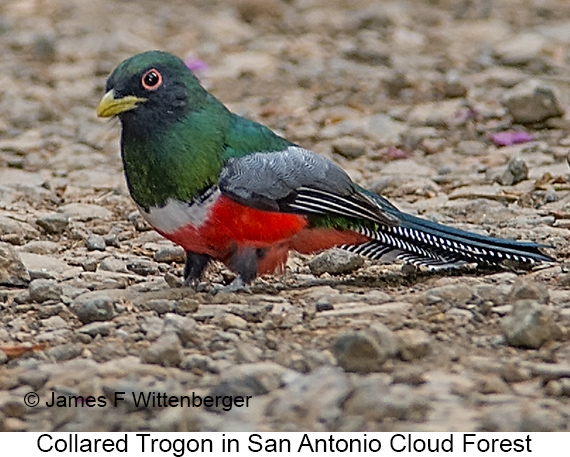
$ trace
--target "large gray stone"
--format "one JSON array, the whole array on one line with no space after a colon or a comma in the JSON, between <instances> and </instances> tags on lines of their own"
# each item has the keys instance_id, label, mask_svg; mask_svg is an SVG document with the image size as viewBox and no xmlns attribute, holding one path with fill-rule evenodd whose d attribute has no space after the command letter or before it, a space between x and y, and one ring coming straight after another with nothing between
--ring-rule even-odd
<instances>
[{"instance_id":1,"label":"large gray stone","mask_svg":"<svg viewBox=\"0 0 570 457\"><path fill-rule=\"evenodd\" d=\"M544 343L559 339L563 334L562 330L555 321L552 312L550 308L533 300L521 300L513 304L513 312L504 318L502 324L504 333L508 344L512 346L519 347L536 349L541 347Z\"/></svg>"},{"instance_id":2,"label":"large gray stone","mask_svg":"<svg viewBox=\"0 0 570 457\"><path fill-rule=\"evenodd\" d=\"M553 88L538 80L532 79L523 82L514 87L506 96L503 103L511 116L512 116L515 123L526 124L541 122L553 117L558 117L563 116L564 112L557 94Z\"/></svg>"}]
</instances>

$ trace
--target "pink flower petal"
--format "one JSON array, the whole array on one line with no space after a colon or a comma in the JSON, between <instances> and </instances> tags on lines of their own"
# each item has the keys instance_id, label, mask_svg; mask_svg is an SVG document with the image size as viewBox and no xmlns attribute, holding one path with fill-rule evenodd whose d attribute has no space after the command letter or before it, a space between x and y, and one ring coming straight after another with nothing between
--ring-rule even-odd
<instances>
[{"instance_id":1,"label":"pink flower petal","mask_svg":"<svg viewBox=\"0 0 570 457\"><path fill-rule=\"evenodd\" d=\"M200 59L193 56L188 56L185 60L184 62L188 69L190 70L194 73L198 73L204 70L208 67L207 63Z\"/></svg>"},{"instance_id":2,"label":"pink flower petal","mask_svg":"<svg viewBox=\"0 0 570 457\"><path fill-rule=\"evenodd\" d=\"M409 158L410 156L408 153L400 149L393 146L389 146L384 150L384 154L388 159L393 160L400 160Z\"/></svg>"},{"instance_id":3,"label":"pink flower petal","mask_svg":"<svg viewBox=\"0 0 570 457\"><path fill-rule=\"evenodd\" d=\"M526 132L522 131L506 131L494 133L489 135L491 140L495 145L500 146L508 146L510 145L528 142L533 140L532 135Z\"/></svg>"}]
</instances>

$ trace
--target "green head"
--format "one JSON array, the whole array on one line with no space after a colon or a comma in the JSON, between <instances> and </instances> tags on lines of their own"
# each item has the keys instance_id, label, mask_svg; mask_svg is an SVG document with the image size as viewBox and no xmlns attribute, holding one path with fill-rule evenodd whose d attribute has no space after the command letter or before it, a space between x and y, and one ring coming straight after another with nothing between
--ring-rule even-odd
<instances>
[{"instance_id":1,"label":"green head","mask_svg":"<svg viewBox=\"0 0 570 457\"><path fill-rule=\"evenodd\" d=\"M190 112L200 110L204 107L208 94L181 59L175 56L161 51L149 51L134 56L123 61L108 78L106 86L106 93L99 105L97 112L100 117L118 116L127 132L139 137L160 133L161 130L174 124Z\"/></svg>"}]
</instances>

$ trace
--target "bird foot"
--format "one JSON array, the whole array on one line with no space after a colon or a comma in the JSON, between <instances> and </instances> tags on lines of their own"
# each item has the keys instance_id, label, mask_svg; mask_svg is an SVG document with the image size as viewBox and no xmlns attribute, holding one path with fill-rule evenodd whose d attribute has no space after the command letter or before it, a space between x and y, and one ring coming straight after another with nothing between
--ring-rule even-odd
<instances>
[{"instance_id":1,"label":"bird foot","mask_svg":"<svg viewBox=\"0 0 570 457\"><path fill-rule=\"evenodd\" d=\"M199 284L199 280L196 278L192 278L188 277L184 280L183 285L183 287L187 287L196 291Z\"/></svg>"},{"instance_id":2,"label":"bird foot","mask_svg":"<svg viewBox=\"0 0 570 457\"><path fill-rule=\"evenodd\" d=\"M248 287L240 276L239 276L234 280L227 286L214 286L210 292L213 296L219 293L234 293L241 292L250 293L251 291L249 287Z\"/></svg>"},{"instance_id":3,"label":"bird foot","mask_svg":"<svg viewBox=\"0 0 570 457\"><path fill-rule=\"evenodd\" d=\"M186 278L183 283L181 287L186 287L195 292L207 292L208 287L207 283L203 282L198 278Z\"/></svg>"}]
</instances>

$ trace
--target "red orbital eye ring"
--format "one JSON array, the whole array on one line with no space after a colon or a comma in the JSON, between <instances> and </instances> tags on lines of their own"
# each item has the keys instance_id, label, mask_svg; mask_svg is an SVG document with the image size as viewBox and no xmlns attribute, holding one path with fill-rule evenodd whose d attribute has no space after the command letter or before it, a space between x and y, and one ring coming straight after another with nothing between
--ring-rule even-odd
<instances>
[{"instance_id":1,"label":"red orbital eye ring","mask_svg":"<svg viewBox=\"0 0 570 457\"><path fill-rule=\"evenodd\" d=\"M141 83L144 89L149 90L155 90L159 88L162 84L162 75L157 69L151 69L144 73L141 79Z\"/></svg>"}]
</instances>

